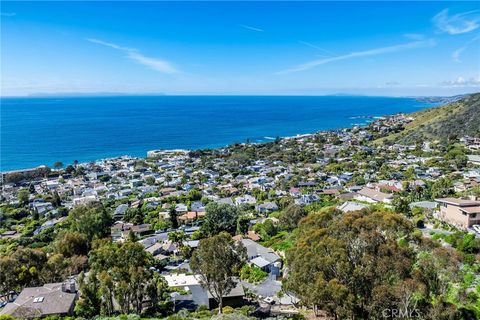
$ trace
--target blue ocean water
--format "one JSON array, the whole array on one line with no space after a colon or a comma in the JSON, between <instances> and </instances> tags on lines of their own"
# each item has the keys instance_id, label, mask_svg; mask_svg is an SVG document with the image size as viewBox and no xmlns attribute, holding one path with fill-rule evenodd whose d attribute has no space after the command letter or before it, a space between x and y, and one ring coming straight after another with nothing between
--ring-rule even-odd
<instances>
[{"instance_id":1,"label":"blue ocean water","mask_svg":"<svg viewBox=\"0 0 480 320\"><path fill-rule=\"evenodd\" d=\"M180 148L193 149L218 147L237 142L263 142L278 136L290 136L323 130L347 127L366 122L365 116L377 116L402 112L412 112L431 105L409 98L365 97L342 96L135 96L87 97L1 98L1 135L0 158L2 171L33 167L44 164L51 166L56 160L68 164L76 160L83 162L122 155L145 156L147 150Z\"/></svg>"}]
</instances>

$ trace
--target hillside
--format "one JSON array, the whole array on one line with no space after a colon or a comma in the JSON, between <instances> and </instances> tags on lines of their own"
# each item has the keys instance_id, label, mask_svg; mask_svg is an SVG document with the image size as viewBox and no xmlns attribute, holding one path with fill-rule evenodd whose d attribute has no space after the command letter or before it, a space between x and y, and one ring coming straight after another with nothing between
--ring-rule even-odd
<instances>
[{"instance_id":1,"label":"hillside","mask_svg":"<svg viewBox=\"0 0 480 320\"><path fill-rule=\"evenodd\" d=\"M377 140L377 142L393 141L403 143L413 143L417 141L427 140L444 139L452 136L456 136L460 137L465 135L476 136L480 136L480 93L475 93L455 102L449 103L442 106L426 109L410 114L415 120L406 125L404 130L400 132L392 134Z\"/></svg>"}]
</instances>

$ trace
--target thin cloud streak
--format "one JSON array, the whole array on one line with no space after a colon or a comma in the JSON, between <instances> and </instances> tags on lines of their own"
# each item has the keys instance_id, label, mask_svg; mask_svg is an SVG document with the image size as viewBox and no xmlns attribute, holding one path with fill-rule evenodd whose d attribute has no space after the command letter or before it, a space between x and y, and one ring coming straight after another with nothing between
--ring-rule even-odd
<instances>
[{"instance_id":1,"label":"thin cloud streak","mask_svg":"<svg viewBox=\"0 0 480 320\"><path fill-rule=\"evenodd\" d=\"M256 27L245 25L238 25L241 27L248 30L253 31L260 32L264 32L264 30Z\"/></svg>"},{"instance_id":2,"label":"thin cloud streak","mask_svg":"<svg viewBox=\"0 0 480 320\"><path fill-rule=\"evenodd\" d=\"M0 16L5 17L12 17L16 15L16 13L14 12L2 12L1 11Z\"/></svg>"},{"instance_id":3,"label":"thin cloud streak","mask_svg":"<svg viewBox=\"0 0 480 320\"><path fill-rule=\"evenodd\" d=\"M355 58L360 57L373 56L401 51L418 48L425 47L430 47L435 45L435 41L432 39L424 41L416 41L392 46L372 49L369 50L352 52L347 54L328 58L314 60L276 73L277 75L288 74L308 70L318 66L334 62Z\"/></svg>"},{"instance_id":4,"label":"thin cloud streak","mask_svg":"<svg viewBox=\"0 0 480 320\"><path fill-rule=\"evenodd\" d=\"M101 45L112 48L119 51L126 53L127 57L132 60L138 63L148 67L153 70L163 73L168 74L175 74L179 72L170 62L156 58L148 57L140 53L138 49L120 46L116 44L93 38L87 38L86 40L92 43Z\"/></svg>"},{"instance_id":5,"label":"thin cloud streak","mask_svg":"<svg viewBox=\"0 0 480 320\"><path fill-rule=\"evenodd\" d=\"M480 34L469 41L463 46L459 48L452 53L452 58L454 62L460 63L462 62L460 58L461 54L470 47L470 45L476 41L480 40Z\"/></svg>"},{"instance_id":6,"label":"thin cloud streak","mask_svg":"<svg viewBox=\"0 0 480 320\"><path fill-rule=\"evenodd\" d=\"M299 43L309 47L316 49L322 52L328 56L337 55L331 51L324 49L316 45L309 42L304 41L300 40L297 42Z\"/></svg>"},{"instance_id":7,"label":"thin cloud streak","mask_svg":"<svg viewBox=\"0 0 480 320\"><path fill-rule=\"evenodd\" d=\"M480 26L479 24L480 20L479 10L475 10L457 14L449 16L449 9L444 9L433 17L432 21L440 32L447 33L451 35L461 34L470 32L475 30L479 28Z\"/></svg>"}]
</instances>

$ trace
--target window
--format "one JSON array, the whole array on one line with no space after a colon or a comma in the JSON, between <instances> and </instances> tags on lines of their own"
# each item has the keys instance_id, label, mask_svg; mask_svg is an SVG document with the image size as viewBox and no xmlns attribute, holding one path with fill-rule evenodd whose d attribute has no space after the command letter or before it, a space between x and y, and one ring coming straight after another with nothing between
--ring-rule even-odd
<instances>
[{"instance_id":1,"label":"window","mask_svg":"<svg viewBox=\"0 0 480 320\"><path fill-rule=\"evenodd\" d=\"M35 297L33 301L35 303L40 303L44 301L44 297Z\"/></svg>"}]
</instances>

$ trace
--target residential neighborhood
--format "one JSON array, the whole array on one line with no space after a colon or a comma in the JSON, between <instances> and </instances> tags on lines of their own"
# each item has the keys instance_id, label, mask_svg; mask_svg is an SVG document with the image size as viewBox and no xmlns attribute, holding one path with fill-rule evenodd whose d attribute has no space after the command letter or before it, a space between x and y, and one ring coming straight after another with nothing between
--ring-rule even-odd
<instances>
[{"instance_id":1,"label":"residential neighborhood","mask_svg":"<svg viewBox=\"0 0 480 320\"><path fill-rule=\"evenodd\" d=\"M445 236L458 233L480 238L480 165L476 160L479 155L477 138L465 137L447 145L437 140L409 145L395 143L378 145L372 141L410 122L411 118L402 114L374 119L369 125L280 139L268 144L243 143L213 150L149 150L146 158L124 157L105 159L89 163L67 164L55 169L45 167L2 173L2 200L0 224L0 246L2 253L11 254L11 247L41 248L55 242L54 251L66 258L61 277L44 269L46 283L38 279L21 285L4 276L1 314L22 317L64 316L82 313L87 287L103 269L95 269L95 261L103 259L98 235L89 232L81 225L73 227L90 209L105 214L94 219L106 219L106 236L119 251L129 243L136 243L149 265L147 280L159 276L165 303L158 307L153 301L139 301L166 315L184 309L193 312L199 308L214 309L219 306L237 308L252 306L251 312L273 315L297 315L306 313L300 296L282 284L292 271L284 258L294 246L296 228L301 219L319 210L332 209L337 215L381 211L402 213L424 236L438 239L443 246L449 246ZM227 232L231 246L240 246L244 252L244 263L228 290L220 296L206 285L206 277L192 261L206 238ZM65 239L63 230L72 230L87 247L71 253L60 247ZM108 315L124 311L120 296L113 295ZM96 252L87 259L85 248ZM55 255L42 258L50 264ZM5 260L3 266L14 262ZM84 220L87 225L95 222Z\"/></svg>"}]
</instances>

